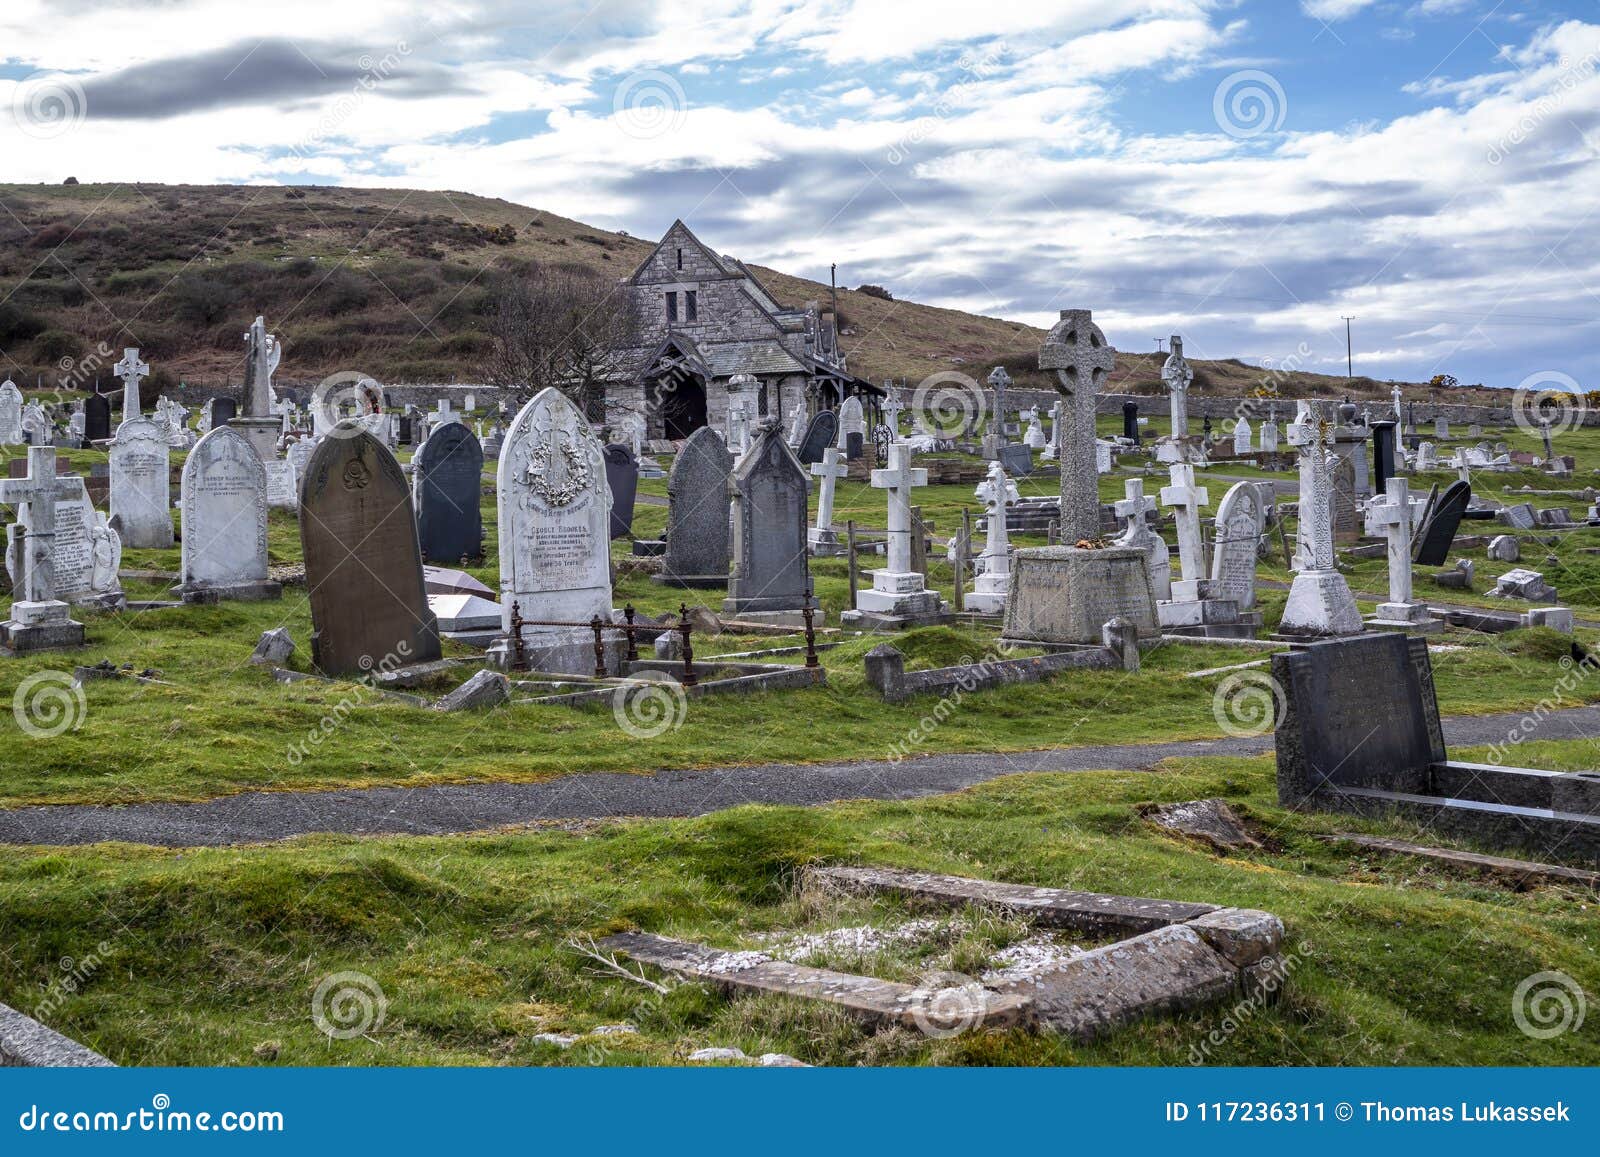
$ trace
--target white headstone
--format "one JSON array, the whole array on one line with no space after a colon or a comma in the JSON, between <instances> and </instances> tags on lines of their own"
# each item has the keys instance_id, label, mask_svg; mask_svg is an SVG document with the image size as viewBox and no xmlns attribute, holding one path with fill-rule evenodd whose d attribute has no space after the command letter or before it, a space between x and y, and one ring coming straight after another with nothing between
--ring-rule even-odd
<instances>
[{"instance_id":1,"label":"white headstone","mask_svg":"<svg viewBox=\"0 0 1600 1157\"><path fill-rule=\"evenodd\" d=\"M1251 453L1251 441L1252 431L1247 418L1242 415L1237 419L1233 432L1234 454L1242 456Z\"/></svg>"},{"instance_id":2,"label":"white headstone","mask_svg":"<svg viewBox=\"0 0 1600 1157\"><path fill-rule=\"evenodd\" d=\"M587 623L596 615L608 622L612 619L609 542L611 498L604 467L603 449L586 419L559 390L547 387L522 408L508 430L497 467L500 578L503 630L511 637L514 612L523 620ZM538 670L593 673L593 633L586 629L523 626L523 652L528 664Z\"/></svg>"},{"instance_id":3,"label":"white headstone","mask_svg":"<svg viewBox=\"0 0 1600 1157\"><path fill-rule=\"evenodd\" d=\"M1376 616L1377 621L1416 624L1432 621L1427 604L1414 602L1413 595L1412 547L1414 529L1419 513L1409 494L1408 482L1403 478L1391 477L1387 482L1385 495L1372 498L1366 506L1365 527L1367 533L1385 537L1388 545L1389 602L1378 605Z\"/></svg>"},{"instance_id":4,"label":"white headstone","mask_svg":"<svg viewBox=\"0 0 1600 1157\"><path fill-rule=\"evenodd\" d=\"M1256 569L1259 543L1265 520L1259 487L1255 482L1239 482L1229 489L1218 506L1215 521L1215 539L1212 563L1210 594L1214 597L1233 600L1241 612L1253 608L1256 597Z\"/></svg>"},{"instance_id":5,"label":"white headstone","mask_svg":"<svg viewBox=\"0 0 1600 1157\"><path fill-rule=\"evenodd\" d=\"M888 447L888 467L871 472L871 485L888 493L886 567L872 572L873 586L857 593L857 609L889 615L905 615L936 612L941 601L937 593L926 590L924 574L912 570L912 542L911 489L927 484L927 470L910 466L911 449L902 442Z\"/></svg>"},{"instance_id":6,"label":"white headstone","mask_svg":"<svg viewBox=\"0 0 1600 1157\"><path fill-rule=\"evenodd\" d=\"M221 426L208 433L187 456L181 478L182 551L180 583L186 594L213 589L224 595L235 589L254 587L268 582L267 525L267 478L263 463L247 439L231 426Z\"/></svg>"},{"instance_id":7,"label":"white headstone","mask_svg":"<svg viewBox=\"0 0 1600 1157\"><path fill-rule=\"evenodd\" d=\"M824 449L822 461L810 465L810 472L820 479L818 505L815 525L808 531L808 544L813 554L829 554L837 550L838 540L832 523L837 479L848 477L848 465L843 459L843 453L839 448L830 446Z\"/></svg>"},{"instance_id":8,"label":"white headstone","mask_svg":"<svg viewBox=\"0 0 1600 1157\"><path fill-rule=\"evenodd\" d=\"M1209 501L1208 490L1195 486L1193 466L1181 463L1169 467L1170 485L1160 490L1161 503L1174 511L1183 579L1173 584L1173 601L1192 602L1204 598L1204 545L1200 511Z\"/></svg>"},{"instance_id":9,"label":"white headstone","mask_svg":"<svg viewBox=\"0 0 1600 1157\"><path fill-rule=\"evenodd\" d=\"M130 548L149 549L170 549L174 540L171 514L170 464L167 431L153 418L130 418L120 424L109 450L109 504L112 517L125 545Z\"/></svg>"}]
</instances>

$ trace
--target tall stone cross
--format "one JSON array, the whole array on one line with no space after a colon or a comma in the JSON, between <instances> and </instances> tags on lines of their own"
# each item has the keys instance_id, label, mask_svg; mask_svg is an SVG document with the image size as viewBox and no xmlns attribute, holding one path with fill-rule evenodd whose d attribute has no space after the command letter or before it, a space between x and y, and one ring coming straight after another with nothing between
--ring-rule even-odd
<instances>
[{"instance_id":1,"label":"tall stone cross","mask_svg":"<svg viewBox=\"0 0 1600 1157\"><path fill-rule=\"evenodd\" d=\"M988 475L978 489L978 495L985 504L987 511L987 535L985 549L982 556L985 574L993 576L1009 575L1009 542L1006 507L1010 489L1009 482L1001 463L990 463Z\"/></svg>"},{"instance_id":2,"label":"tall stone cross","mask_svg":"<svg viewBox=\"0 0 1600 1157\"><path fill-rule=\"evenodd\" d=\"M838 479L848 476L849 466L843 459L843 453L839 448L830 446L824 449L822 461L810 464L810 472L821 480L819 488L818 508L814 532L811 536L813 546L830 545L834 542L832 525L836 483Z\"/></svg>"},{"instance_id":3,"label":"tall stone cross","mask_svg":"<svg viewBox=\"0 0 1600 1157\"><path fill-rule=\"evenodd\" d=\"M990 433L1004 438L1005 393L1012 380L1004 367L996 366L987 378L988 384L992 387L994 396L992 420L990 424Z\"/></svg>"},{"instance_id":4,"label":"tall stone cross","mask_svg":"<svg viewBox=\"0 0 1600 1157\"><path fill-rule=\"evenodd\" d=\"M1387 480L1385 501L1374 500L1366 507L1365 522L1367 533L1386 537L1388 545L1387 553L1390 605L1403 606L1411 604L1413 595L1412 550L1413 533L1412 508L1407 480L1400 477L1392 477ZM1390 618L1380 606L1379 618Z\"/></svg>"},{"instance_id":5,"label":"tall stone cross","mask_svg":"<svg viewBox=\"0 0 1600 1157\"><path fill-rule=\"evenodd\" d=\"M1287 429L1287 440L1300 454L1300 522L1302 542L1308 552L1311 569L1327 572L1335 568L1333 529L1333 496L1326 449L1333 436L1331 428L1311 402L1301 399L1295 421Z\"/></svg>"},{"instance_id":6,"label":"tall stone cross","mask_svg":"<svg viewBox=\"0 0 1600 1157\"><path fill-rule=\"evenodd\" d=\"M244 338L247 347L243 417L263 418L272 416L271 393L271 378L281 360L281 347L274 335L266 333L263 316L257 316Z\"/></svg>"},{"instance_id":7,"label":"tall stone cross","mask_svg":"<svg viewBox=\"0 0 1600 1157\"><path fill-rule=\"evenodd\" d=\"M55 600L53 562L56 532L56 500L62 496L63 486L56 472L56 449L51 446L30 446L27 457L29 472L25 478L0 478L0 503L17 506L18 533L26 536L18 551L22 577L16 592L25 609L14 608L13 619L26 622L38 622L56 618L66 619L68 612L66 603Z\"/></svg>"},{"instance_id":8,"label":"tall stone cross","mask_svg":"<svg viewBox=\"0 0 1600 1157\"><path fill-rule=\"evenodd\" d=\"M899 418L905 408L892 394L881 406L884 422L890 433L892 440L898 441L900 437L899 430Z\"/></svg>"},{"instance_id":9,"label":"tall stone cross","mask_svg":"<svg viewBox=\"0 0 1600 1157\"><path fill-rule=\"evenodd\" d=\"M1194 372L1183 354L1183 339L1178 335L1172 335L1170 342L1170 353L1164 364L1161 376L1169 395L1171 434L1173 439L1188 436L1187 407L1187 391L1194 379Z\"/></svg>"},{"instance_id":10,"label":"tall stone cross","mask_svg":"<svg viewBox=\"0 0 1600 1157\"><path fill-rule=\"evenodd\" d=\"M888 491L886 568L890 573L903 574L911 572L912 544L911 489L927 485L928 475L927 469L910 467L911 450L907 444L895 443L888 447L888 467L871 471L871 487Z\"/></svg>"},{"instance_id":11,"label":"tall stone cross","mask_svg":"<svg viewBox=\"0 0 1600 1157\"><path fill-rule=\"evenodd\" d=\"M1064 399L1059 446L1061 498L1060 527L1063 541L1069 546L1083 539L1096 539L1101 534L1095 447L1095 395L1115 365L1115 355L1098 326L1093 323L1091 310L1062 310L1058 321L1047 336L1039 354L1039 368L1057 371L1057 390Z\"/></svg>"},{"instance_id":12,"label":"tall stone cross","mask_svg":"<svg viewBox=\"0 0 1600 1157\"><path fill-rule=\"evenodd\" d=\"M124 383L123 404L123 420L139 417L141 406L139 381L150 373L150 366L140 360L138 347L125 348L123 359L113 367L115 373Z\"/></svg>"},{"instance_id":13,"label":"tall stone cross","mask_svg":"<svg viewBox=\"0 0 1600 1157\"><path fill-rule=\"evenodd\" d=\"M1208 490L1195 486L1193 465L1174 464L1169 467L1170 485L1161 489L1160 496L1162 504L1174 510L1183 580L1173 584L1174 600L1179 601L1197 601L1203 597L1202 579L1205 573L1204 543L1200 510L1209 503Z\"/></svg>"}]
</instances>

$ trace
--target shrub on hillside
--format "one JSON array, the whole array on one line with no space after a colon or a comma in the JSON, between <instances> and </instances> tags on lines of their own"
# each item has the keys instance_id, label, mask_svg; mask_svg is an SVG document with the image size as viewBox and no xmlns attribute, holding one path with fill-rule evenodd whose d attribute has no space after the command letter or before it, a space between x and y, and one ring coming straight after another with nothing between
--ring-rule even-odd
<instances>
[{"instance_id":1,"label":"shrub on hillside","mask_svg":"<svg viewBox=\"0 0 1600 1157\"><path fill-rule=\"evenodd\" d=\"M29 340L44 332L47 324L40 318L17 304L7 302L0 304L0 347Z\"/></svg>"},{"instance_id":2,"label":"shrub on hillside","mask_svg":"<svg viewBox=\"0 0 1600 1157\"><path fill-rule=\"evenodd\" d=\"M222 320L238 299L238 292L226 282L196 274L184 274L175 281L167 292L174 312L179 318L196 326L210 326Z\"/></svg>"},{"instance_id":3,"label":"shrub on hillside","mask_svg":"<svg viewBox=\"0 0 1600 1157\"><path fill-rule=\"evenodd\" d=\"M82 348L82 341L77 335L58 329L46 329L35 338L33 348L34 361L52 365L68 359L76 360Z\"/></svg>"},{"instance_id":4,"label":"shrub on hillside","mask_svg":"<svg viewBox=\"0 0 1600 1157\"><path fill-rule=\"evenodd\" d=\"M895 300L891 292L881 285L871 284L862 284L855 289L857 293L887 301Z\"/></svg>"}]
</instances>

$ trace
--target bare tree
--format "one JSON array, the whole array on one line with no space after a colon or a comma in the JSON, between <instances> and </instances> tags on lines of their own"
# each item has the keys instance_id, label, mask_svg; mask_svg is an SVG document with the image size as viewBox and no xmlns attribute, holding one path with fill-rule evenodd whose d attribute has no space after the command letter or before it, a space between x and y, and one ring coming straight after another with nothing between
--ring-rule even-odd
<instances>
[{"instance_id":1,"label":"bare tree","mask_svg":"<svg viewBox=\"0 0 1600 1157\"><path fill-rule=\"evenodd\" d=\"M528 396L550 386L561 390L585 413L598 418L606 384L619 366L619 353L639 344L639 328L625 285L583 266L534 264L499 274L494 287L494 310L488 326L495 347L483 369L490 382Z\"/></svg>"}]
</instances>

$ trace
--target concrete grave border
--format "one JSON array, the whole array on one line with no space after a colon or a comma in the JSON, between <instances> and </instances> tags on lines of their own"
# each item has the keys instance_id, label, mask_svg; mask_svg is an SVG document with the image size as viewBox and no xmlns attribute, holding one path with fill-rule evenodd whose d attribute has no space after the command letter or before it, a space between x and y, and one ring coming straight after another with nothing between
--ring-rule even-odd
<instances>
[{"instance_id":1,"label":"concrete grave border","mask_svg":"<svg viewBox=\"0 0 1600 1157\"><path fill-rule=\"evenodd\" d=\"M8 1006L0 1003L0 1067L117 1067L109 1059Z\"/></svg>"},{"instance_id":2,"label":"concrete grave border","mask_svg":"<svg viewBox=\"0 0 1600 1157\"><path fill-rule=\"evenodd\" d=\"M814 869L815 882L859 895L886 894L945 909L976 905L1006 912L1037 925L1121 939L1061 963L1055 971L1025 979L963 988L960 1028L1019 1026L1061 1033L1086 1042L1141 1018L1191 1010L1237 997L1267 1000L1280 993L1287 970L1280 954L1284 926L1276 916L1263 911L1012 884L896 869L836 867ZM769 960L757 954L725 950L643 933L626 933L601 940L600 947L687 978L710 982L728 991L775 993L832 1003L868 1021L920 1028L932 1034L945 995L910 985Z\"/></svg>"}]
</instances>

